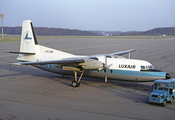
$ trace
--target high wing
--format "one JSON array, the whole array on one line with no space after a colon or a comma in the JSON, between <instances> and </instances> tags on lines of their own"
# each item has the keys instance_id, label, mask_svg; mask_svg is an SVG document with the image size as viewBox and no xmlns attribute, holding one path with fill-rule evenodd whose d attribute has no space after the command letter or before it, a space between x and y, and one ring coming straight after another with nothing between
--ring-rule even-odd
<instances>
[{"instance_id":1,"label":"high wing","mask_svg":"<svg viewBox=\"0 0 175 120\"><path fill-rule=\"evenodd\" d=\"M133 52L137 50L135 49L129 49L131 50L127 50L114 53L107 54L107 56L112 56L110 57L115 56L120 56L126 54L130 53L128 52ZM9 53L18 54L25 54L28 55L26 54L31 55L35 55L35 53L19 52L7 51L5 51L5 53ZM98 59L94 57L93 57L92 59ZM100 56L98 55L91 55L94 56ZM100 55L101 55L101 54L100 53ZM104 56L104 55L103 54L103 56Z\"/></svg>"},{"instance_id":2,"label":"high wing","mask_svg":"<svg viewBox=\"0 0 175 120\"><path fill-rule=\"evenodd\" d=\"M105 63L103 63L97 59L99 58L97 57L103 56L104 58L104 54L100 54L102 55L97 55L82 57L76 56L78 57L64 59L54 60L37 61L31 62L25 62L15 63L11 63L11 65L39 65L54 64L60 66L67 66L79 68L81 70L101 70L107 68ZM128 50L114 53L107 54L106 57L113 57L122 55L127 54L127 53L137 51L134 49L130 49L132 50Z\"/></svg>"},{"instance_id":3,"label":"high wing","mask_svg":"<svg viewBox=\"0 0 175 120\"><path fill-rule=\"evenodd\" d=\"M32 62L26 62L14 63L10 63L13 65L18 65L16 66L21 65L38 65L53 64L61 64L59 65L63 64L62 65L66 64L81 63L85 62L85 60L83 59L78 59L72 58L74 59L67 59L53 60L40 61Z\"/></svg>"},{"instance_id":4,"label":"high wing","mask_svg":"<svg viewBox=\"0 0 175 120\"><path fill-rule=\"evenodd\" d=\"M56 66L63 67L61 68L65 67L64 68L68 66L70 68L71 66L71 69L69 70L76 69L77 71L90 70L100 70L104 69L104 66L105 64L97 60L97 58L91 57L90 59L84 58L84 59L80 57L81 58L71 58L67 59L53 60L42 61L30 62L25 62L15 63L11 63L11 65L31 65L36 66L34 65L39 65L54 64Z\"/></svg>"},{"instance_id":5,"label":"high wing","mask_svg":"<svg viewBox=\"0 0 175 120\"><path fill-rule=\"evenodd\" d=\"M137 50L135 49L129 49L131 50L127 50L114 53L107 54L107 56L116 57L114 56L119 56L130 53L131 52L133 52Z\"/></svg>"},{"instance_id":6,"label":"high wing","mask_svg":"<svg viewBox=\"0 0 175 120\"><path fill-rule=\"evenodd\" d=\"M130 53L136 51L136 49L129 49L131 50L127 50L114 53L110 53L105 55L106 54L101 54L89 56L90 57L94 57L95 58L96 57L105 56L109 58L115 58L122 55Z\"/></svg>"}]
</instances>

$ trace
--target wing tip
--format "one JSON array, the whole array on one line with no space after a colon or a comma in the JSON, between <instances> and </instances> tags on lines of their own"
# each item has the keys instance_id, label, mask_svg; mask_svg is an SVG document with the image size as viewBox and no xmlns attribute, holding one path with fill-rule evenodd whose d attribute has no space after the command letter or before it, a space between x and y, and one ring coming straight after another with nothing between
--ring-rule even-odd
<instances>
[{"instance_id":1,"label":"wing tip","mask_svg":"<svg viewBox=\"0 0 175 120\"><path fill-rule=\"evenodd\" d=\"M23 65L20 63L10 63L10 65L19 66Z\"/></svg>"}]
</instances>

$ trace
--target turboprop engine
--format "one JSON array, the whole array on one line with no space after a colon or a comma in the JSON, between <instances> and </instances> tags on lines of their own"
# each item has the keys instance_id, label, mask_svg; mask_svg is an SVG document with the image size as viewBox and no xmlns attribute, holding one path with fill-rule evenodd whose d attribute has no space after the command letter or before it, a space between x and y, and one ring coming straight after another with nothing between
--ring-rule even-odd
<instances>
[{"instance_id":1,"label":"turboprop engine","mask_svg":"<svg viewBox=\"0 0 175 120\"><path fill-rule=\"evenodd\" d=\"M96 60L90 59L88 59L83 63L78 64L84 69L87 70L100 70L102 67L103 69L104 63L101 62Z\"/></svg>"}]
</instances>

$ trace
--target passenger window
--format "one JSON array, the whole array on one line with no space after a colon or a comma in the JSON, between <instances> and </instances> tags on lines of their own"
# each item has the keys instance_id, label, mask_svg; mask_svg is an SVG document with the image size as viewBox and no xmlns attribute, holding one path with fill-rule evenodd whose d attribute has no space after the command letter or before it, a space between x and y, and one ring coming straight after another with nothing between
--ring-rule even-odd
<instances>
[{"instance_id":1,"label":"passenger window","mask_svg":"<svg viewBox=\"0 0 175 120\"><path fill-rule=\"evenodd\" d=\"M110 71L111 75L113 72L112 68Z\"/></svg>"},{"instance_id":2,"label":"passenger window","mask_svg":"<svg viewBox=\"0 0 175 120\"><path fill-rule=\"evenodd\" d=\"M144 70L145 70L145 66L141 66L141 69Z\"/></svg>"}]
</instances>

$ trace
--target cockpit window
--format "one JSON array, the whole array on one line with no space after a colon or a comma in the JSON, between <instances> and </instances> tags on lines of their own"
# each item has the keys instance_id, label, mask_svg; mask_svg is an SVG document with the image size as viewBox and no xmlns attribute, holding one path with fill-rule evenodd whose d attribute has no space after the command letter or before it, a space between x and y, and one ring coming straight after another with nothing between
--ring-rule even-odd
<instances>
[{"instance_id":1,"label":"cockpit window","mask_svg":"<svg viewBox=\"0 0 175 120\"><path fill-rule=\"evenodd\" d=\"M150 66L149 64L148 69L154 69L154 68L151 64Z\"/></svg>"},{"instance_id":2,"label":"cockpit window","mask_svg":"<svg viewBox=\"0 0 175 120\"><path fill-rule=\"evenodd\" d=\"M153 69L155 68L151 65L149 65L147 66L141 65L141 70L146 70Z\"/></svg>"}]
</instances>

